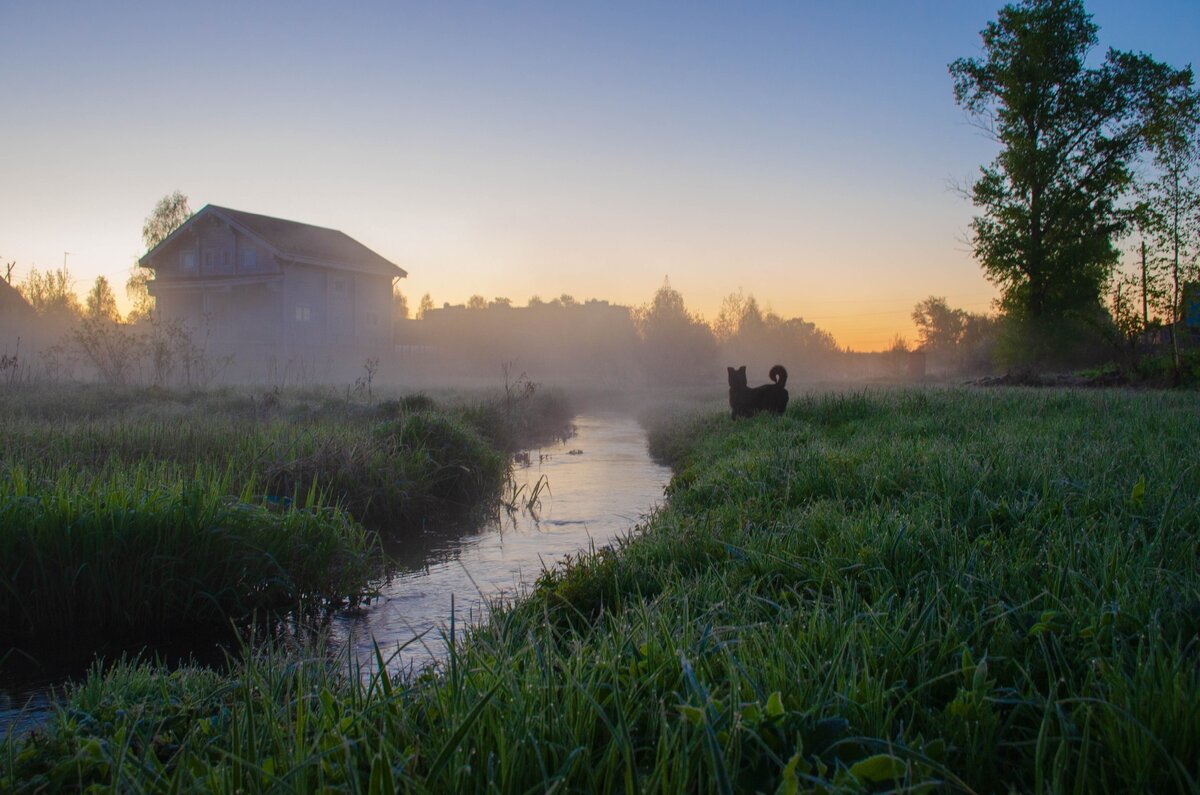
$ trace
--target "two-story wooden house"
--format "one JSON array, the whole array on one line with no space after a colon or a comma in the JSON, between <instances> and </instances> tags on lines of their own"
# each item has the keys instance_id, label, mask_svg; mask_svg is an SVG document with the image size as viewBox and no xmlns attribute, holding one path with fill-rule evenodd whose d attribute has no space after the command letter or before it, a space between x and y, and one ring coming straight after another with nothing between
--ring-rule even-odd
<instances>
[{"instance_id":1,"label":"two-story wooden house","mask_svg":"<svg viewBox=\"0 0 1200 795\"><path fill-rule=\"evenodd\" d=\"M242 380L340 378L360 368L369 357L388 358L392 346L393 284L407 272L340 231L207 204L138 262L155 272L148 289L155 300L156 317L163 321L183 323L209 358L230 362L230 374Z\"/></svg>"}]
</instances>

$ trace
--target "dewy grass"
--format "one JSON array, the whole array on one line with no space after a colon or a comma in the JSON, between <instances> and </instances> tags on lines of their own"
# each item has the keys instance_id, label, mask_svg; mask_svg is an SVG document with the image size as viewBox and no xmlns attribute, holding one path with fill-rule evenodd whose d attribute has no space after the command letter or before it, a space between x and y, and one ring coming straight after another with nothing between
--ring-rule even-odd
<instances>
[{"instance_id":1,"label":"dewy grass","mask_svg":"<svg viewBox=\"0 0 1200 795\"><path fill-rule=\"evenodd\" d=\"M1200 784L1200 672L1196 660L1200 615L1200 472L1191 449L1200 432L1196 394L945 390L866 393L794 400L786 415L736 422L713 416L667 428L677 469L668 506L617 547L579 556L545 575L529 598L496 612L457 647L451 665L408 680L362 675L351 661L251 655L230 677L121 665L87 680L46 731L9 741L0 759L0 790L106 787L137 791L658 791L1195 791Z\"/></svg>"},{"instance_id":2,"label":"dewy grass","mask_svg":"<svg viewBox=\"0 0 1200 795\"><path fill-rule=\"evenodd\" d=\"M259 397L223 392L174 396L157 390L99 390L63 397L30 388L0 395L0 406L11 414L0 428L0 638L54 637L67 631L75 639L225 625L257 611L339 605L357 600L377 573L376 540L355 523L362 520L376 530L402 534L439 512L472 510L495 499L509 471L506 450L482 439L481 427L503 434L507 444L527 439L516 426L537 404L531 399L500 409L496 400L440 409L427 397L371 406L271 392Z\"/></svg>"},{"instance_id":3,"label":"dewy grass","mask_svg":"<svg viewBox=\"0 0 1200 795\"><path fill-rule=\"evenodd\" d=\"M23 466L35 477L57 478L61 470L107 482L151 461L162 479L185 479L199 466L218 473L238 492L254 484L271 497L291 499L314 488L376 531L403 532L440 513L467 511L495 497L508 474L505 454L569 431L569 405L554 391L530 393L515 401L494 396L438 405L426 396L411 396L367 406L328 396L268 392L258 396L229 391L175 395L157 390L100 390L63 397L32 388L1 395L0 466Z\"/></svg>"},{"instance_id":4,"label":"dewy grass","mask_svg":"<svg viewBox=\"0 0 1200 795\"><path fill-rule=\"evenodd\" d=\"M361 600L367 581L378 574L375 544L346 513L314 503L283 511L231 497L220 478L195 477L187 482L161 483L148 467L110 481L81 483L66 473L52 483L31 479L25 470L15 467L0 483L0 633L11 639L42 637L104 637L223 625L245 618L258 610L331 608Z\"/></svg>"}]
</instances>

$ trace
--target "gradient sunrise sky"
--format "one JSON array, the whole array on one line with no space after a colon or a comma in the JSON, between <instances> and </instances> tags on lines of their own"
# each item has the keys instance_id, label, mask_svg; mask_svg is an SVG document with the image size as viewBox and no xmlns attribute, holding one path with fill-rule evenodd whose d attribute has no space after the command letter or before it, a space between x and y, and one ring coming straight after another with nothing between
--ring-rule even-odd
<instances>
[{"instance_id":1,"label":"gradient sunrise sky","mask_svg":"<svg viewBox=\"0 0 1200 795\"><path fill-rule=\"evenodd\" d=\"M14 278L67 261L81 294L102 273L122 292L129 266L142 252L140 225L159 197L179 188L197 210L208 202L340 229L410 271L402 286L412 303L428 291L437 305L463 302L472 294L509 297L520 306L532 294L644 304L667 276L691 308L712 318L725 295L741 289L783 316L810 319L856 350L881 349L898 333L913 337L910 308L931 293L972 311L986 311L994 294L964 243L973 209L951 186L967 182L996 151L954 105L947 63L980 52L978 33L1003 4L978 1L670 3L581 2L429 3L24 3L0 0L0 261L17 263ZM1195 0L1090 0L1103 47L1142 50L1177 67L1200 55L1200 3Z\"/></svg>"}]
</instances>

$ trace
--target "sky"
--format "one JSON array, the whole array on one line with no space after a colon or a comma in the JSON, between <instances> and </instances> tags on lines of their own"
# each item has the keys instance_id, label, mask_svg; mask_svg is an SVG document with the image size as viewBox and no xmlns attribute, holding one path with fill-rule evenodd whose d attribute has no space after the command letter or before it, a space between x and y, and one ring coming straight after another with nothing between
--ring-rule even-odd
<instances>
[{"instance_id":1,"label":"sky","mask_svg":"<svg viewBox=\"0 0 1200 795\"><path fill-rule=\"evenodd\" d=\"M972 258L967 240L973 209L959 191L997 151L954 103L947 63L980 54L979 32L1003 3L968 0L804 2L485 2L30 3L0 0L0 263L15 262L14 282L29 271L67 265L82 295L99 274L120 288L142 252L141 224L161 196L180 189L196 210L209 203L340 229L409 271L401 286L413 305L427 292L436 305L503 296L522 306L531 295L645 304L667 278L693 311L712 319L726 296L741 290L782 316L809 319L855 350L883 350L898 334L914 340L911 307L931 294L969 311L988 312L996 293ZM1178 68L1200 56L1200 3L1195 0L1091 0L1086 6L1100 28L1100 47L1143 51Z\"/></svg>"}]
</instances>

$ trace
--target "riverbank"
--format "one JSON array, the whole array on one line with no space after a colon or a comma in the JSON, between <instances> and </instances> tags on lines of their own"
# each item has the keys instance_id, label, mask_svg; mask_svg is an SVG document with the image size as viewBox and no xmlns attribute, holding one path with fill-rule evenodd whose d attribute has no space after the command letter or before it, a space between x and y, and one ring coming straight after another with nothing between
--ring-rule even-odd
<instances>
[{"instance_id":1,"label":"riverbank","mask_svg":"<svg viewBox=\"0 0 1200 795\"><path fill-rule=\"evenodd\" d=\"M0 788L82 787L92 783L149 791L196 790L526 791L559 788L586 791L848 791L928 784L966 791L1101 789L1163 792L1195 788L1200 770L1200 671L1194 663L1200 620L1200 469L1192 463L1200 426L1200 401L1194 393L926 390L795 397L785 417L733 422L715 413L677 420L652 432L652 444L676 469L668 504L631 538L545 574L529 598L500 610L455 648L445 665L408 682L361 674L354 661L284 653L250 655L229 677L124 664L88 678L48 727L27 739L10 740L0 761Z\"/></svg>"},{"instance_id":2,"label":"riverbank","mask_svg":"<svg viewBox=\"0 0 1200 795\"><path fill-rule=\"evenodd\" d=\"M429 520L496 508L516 448L569 433L570 410L562 396L526 390L519 395L478 395L436 400L420 394L372 400L327 391L220 391L176 393L150 389L10 387L0 397L0 633L0 660L35 646L74 644L83 650L99 642L218 629L278 611L326 611L360 603L384 572L380 539L401 543Z\"/></svg>"}]
</instances>

